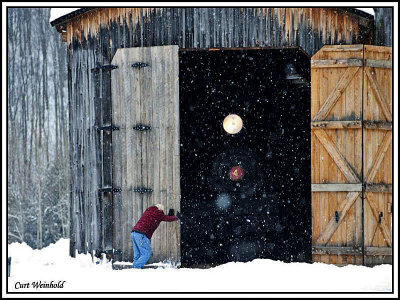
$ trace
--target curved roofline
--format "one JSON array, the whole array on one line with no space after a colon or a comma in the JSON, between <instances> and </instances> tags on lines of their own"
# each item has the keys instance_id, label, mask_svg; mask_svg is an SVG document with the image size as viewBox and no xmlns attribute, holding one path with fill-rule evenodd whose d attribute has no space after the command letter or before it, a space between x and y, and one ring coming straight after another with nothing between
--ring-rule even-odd
<instances>
[{"instance_id":1,"label":"curved roofline","mask_svg":"<svg viewBox=\"0 0 400 300\"><path fill-rule=\"evenodd\" d=\"M82 8L67 14L56 19L50 22L51 26L56 26L61 24L67 21L72 18L87 12L93 9L100 8L113 8L111 7L89 7L87 8ZM344 7L336 6L338 7L310 7L313 8L332 8L330 9L336 8L344 10L344 11L352 13L364 18L366 18L372 20L374 19L374 16L370 14L356 8L352 8ZM154 6L155 8L160 7L164 7L162 6Z\"/></svg>"}]
</instances>

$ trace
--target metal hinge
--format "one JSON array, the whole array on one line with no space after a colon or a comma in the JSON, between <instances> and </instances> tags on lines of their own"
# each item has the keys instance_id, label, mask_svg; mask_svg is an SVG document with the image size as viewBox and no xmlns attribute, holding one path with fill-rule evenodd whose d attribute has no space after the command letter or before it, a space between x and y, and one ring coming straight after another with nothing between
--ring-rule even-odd
<instances>
[{"instance_id":1,"label":"metal hinge","mask_svg":"<svg viewBox=\"0 0 400 300\"><path fill-rule=\"evenodd\" d=\"M103 187L105 188L101 188L100 187L99 192L106 192L119 193L121 192L121 188L111 187Z\"/></svg>"},{"instance_id":2,"label":"metal hinge","mask_svg":"<svg viewBox=\"0 0 400 300\"><path fill-rule=\"evenodd\" d=\"M119 67L116 65L111 65L113 64L107 65L99 65L98 63L97 67L91 69L92 72L96 72L100 70L106 71L110 71L114 69L116 69Z\"/></svg>"},{"instance_id":3,"label":"metal hinge","mask_svg":"<svg viewBox=\"0 0 400 300\"><path fill-rule=\"evenodd\" d=\"M135 62L137 63L133 63L132 66L133 68L137 68L139 69L149 66L149 64L141 62Z\"/></svg>"},{"instance_id":4,"label":"metal hinge","mask_svg":"<svg viewBox=\"0 0 400 300\"><path fill-rule=\"evenodd\" d=\"M97 127L97 131L106 130L112 130L112 131L116 130L120 130L121 129L117 126L113 125L109 125L107 126Z\"/></svg>"},{"instance_id":5,"label":"metal hinge","mask_svg":"<svg viewBox=\"0 0 400 300\"><path fill-rule=\"evenodd\" d=\"M150 193L154 190L151 189L140 187L136 188L135 187L134 192L136 192L142 194L146 193Z\"/></svg>"},{"instance_id":6,"label":"metal hinge","mask_svg":"<svg viewBox=\"0 0 400 300\"><path fill-rule=\"evenodd\" d=\"M151 130L152 128L152 127L148 125L138 124L134 126L133 125L133 129L138 131L142 131Z\"/></svg>"}]
</instances>

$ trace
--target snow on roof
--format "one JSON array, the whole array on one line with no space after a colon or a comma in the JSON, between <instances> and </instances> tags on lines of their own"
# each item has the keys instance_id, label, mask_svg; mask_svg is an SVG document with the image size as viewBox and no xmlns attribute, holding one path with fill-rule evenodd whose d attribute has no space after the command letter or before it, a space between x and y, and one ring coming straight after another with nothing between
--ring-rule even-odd
<instances>
[{"instance_id":1,"label":"snow on roof","mask_svg":"<svg viewBox=\"0 0 400 300\"><path fill-rule=\"evenodd\" d=\"M50 17L49 23L50 22L52 22L57 19L75 11L81 9L79 8L51 8ZM367 13L374 16L374 12L373 8L355 8L359 10Z\"/></svg>"},{"instance_id":2,"label":"snow on roof","mask_svg":"<svg viewBox=\"0 0 400 300\"><path fill-rule=\"evenodd\" d=\"M375 14L373 8L355 8L357 9L367 13L374 16Z\"/></svg>"},{"instance_id":3,"label":"snow on roof","mask_svg":"<svg viewBox=\"0 0 400 300\"><path fill-rule=\"evenodd\" d=\"M49 22L51 22L59 18L75 11L81 8L51 8L50 13L50 17Z\"/></svg>"}]
</instances>

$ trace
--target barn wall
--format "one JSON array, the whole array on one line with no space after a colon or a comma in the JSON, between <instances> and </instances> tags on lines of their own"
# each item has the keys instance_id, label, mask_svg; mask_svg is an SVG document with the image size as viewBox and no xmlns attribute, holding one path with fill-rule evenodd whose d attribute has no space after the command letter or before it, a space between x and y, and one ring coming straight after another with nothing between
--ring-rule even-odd
<instances>
[{"instance_id":1,"label":"barn wall","mask_svg":"<svg viewBox=\"0 0 400 300\"><path fill-rule=\"evenodd\" d=\"M75 41L69 48L69 92L70 128L70 155L72 172L71 177L71 246L70 253L73 257L75 251L84 252L95 250L101 251L112 249L112 232L110 226L112 219L112 193L98 191L102 188L111 187L111 153L112 147L111 140L112 136L109 130L98 130L99 127L111 125L111 113L110 72L96 69L98 65L109 64L110 54L106 41L102 38L90 38L81 42Z\"/></svg>"},{"instance_id":2,"label":"barn wall","mask_svg":"<svg viewBox=\"0 0 400 300\"><path fill-rule=\"evenodd\" d=\"M393 8L374 8L375 13L374 30L374 45L385 46L392 46L393 32Z\"/></svg>"},{"instance_id":3,"label":"barn wall","mask_svg":"<svg viewBox=\"0 0 400 300\"><path fill-rule=\"evenodd\" d=\"M340 9L324 8L101 8L91 10L74 18L58 27L59 30L65 29L64 37L68 44L69 54L70 153L72 173L71 212L71 255L77 252L112 251L112 192L98 192L100 188L112 187L112 132L107 130L97 130L98 127L111 125L111 87L110 72L96 67L109 64L118 48L164 45L177 45L181 48L217 48L284 46L301 46L309 55L313 54L325 44L342 44L369 43L371 39L370 20Z\"/></svg>"}]
</instances>

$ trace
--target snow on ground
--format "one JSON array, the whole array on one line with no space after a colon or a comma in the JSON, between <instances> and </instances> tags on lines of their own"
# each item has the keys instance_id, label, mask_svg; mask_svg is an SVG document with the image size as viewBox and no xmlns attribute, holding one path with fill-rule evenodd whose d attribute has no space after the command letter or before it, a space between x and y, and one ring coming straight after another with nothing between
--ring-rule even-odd
<instances>
[{"instance_id":1,"label":"snow on ground","mask_svg":"<svg viewBox=\"0 0 400 300\"><path fill-rule=\"evenodd\" d=\"M69 257L69 240L63 239L40 250L34 250L25 244L13 243L8 246L9 254L12 258L11 275L8 280L8 292L48 292L52 293L61 292L133 292L390 292L392 284L392 265L383 265L372 268L360 266L352 266L340 267L319 263L310 264L304 263L286 263L264 259L258 259L245 263L236 263L232 262L209 269L177 269L170 266L165 268L136 270L138 269L112 270L111 263L103 262L99 264L92 263L91 255L78 254L76 258ZM65 281L62 288L47 288L37 289L32 287L32 282L56 283ZM23 283L30 283L29 288L21 288Z\"/></svg>"}]
</instances>

